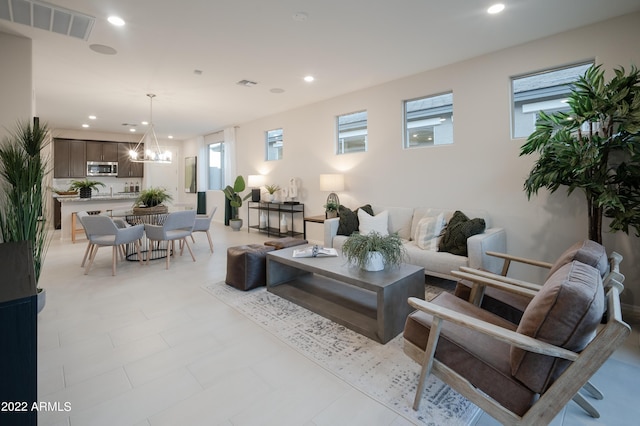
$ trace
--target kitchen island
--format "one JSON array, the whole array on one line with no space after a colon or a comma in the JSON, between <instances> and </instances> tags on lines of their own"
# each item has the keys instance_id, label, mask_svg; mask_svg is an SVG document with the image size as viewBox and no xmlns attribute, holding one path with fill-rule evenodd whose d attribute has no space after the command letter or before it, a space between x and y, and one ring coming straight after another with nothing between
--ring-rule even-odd
<instances>
[{"instance_id":1,"label":"kitchen island","mask_svg":"<svg viewBox=\"0 0 640 426\"><path fill-rule=\"evenodd\" d=\"M72 229L72 214L81 211L99 211L103 212L111 210L113 211L120 210L131 210L138 193L122 193L118 194L101 196L94 196L91 198L80 198L77 196L54 196L61 204L61 240L71 239Z\"/></svg>"}]
</instances>

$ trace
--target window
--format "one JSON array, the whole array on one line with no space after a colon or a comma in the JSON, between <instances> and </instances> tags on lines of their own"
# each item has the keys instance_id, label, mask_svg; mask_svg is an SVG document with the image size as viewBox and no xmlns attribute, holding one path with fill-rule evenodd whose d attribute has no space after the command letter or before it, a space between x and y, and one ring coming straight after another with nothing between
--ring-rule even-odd
<instances>
[{"instance_id":1,"label":"window","mask_svg":"<svg viewBox=\"0 0 640 426\"><path fill-rule=\"evenodd\" d=\"M283 158L283 128L271 130L266 132L266 161L275 160L279 160Z\"/></svg>"},{"instance_id":2,"label":"window","mask_svg":"<svg viewBox=\"0 0 640 426\"><path fill-rule=\"evenodd\" d=\"M366 151L367 147L367 111L362 111L343 115L337 116L337 154L341 154Z\"/></svg>"},{"instance_id":3,"label":"window","mask_svg":"<svg viewBox=\"0 0 640 426\"><path fill-rule=\"evenodd\" d=\"M511 78L512 94L512 138L519 138L528 137L535 129L535 124L540 110L550 113L570 110L565 100L572 88L572 84L594 63L590 62L577 65Z\"/></svg>"},{"instance_id":4,"label":"window","mask_svg":"<svg viewBox=\"0 0 640 426\"><path fill-rule=\"evenodd\" d=\"M224 175L224 143L220 142L216 143L208 144L207 154L208 158L207 164L208 190L221 190L225 188Z\"/></svg>"},{"instance_id":5,"label":"window","mask_svg":"<svg viewBox=\"0 0 640 426\"><path fill-rule=\"evenodd\" d=\"M404 101L404 148L410 148L431 146L449 144L453 144L453 96L452 92L413 100Z\"/></svg>"}]
</instances>

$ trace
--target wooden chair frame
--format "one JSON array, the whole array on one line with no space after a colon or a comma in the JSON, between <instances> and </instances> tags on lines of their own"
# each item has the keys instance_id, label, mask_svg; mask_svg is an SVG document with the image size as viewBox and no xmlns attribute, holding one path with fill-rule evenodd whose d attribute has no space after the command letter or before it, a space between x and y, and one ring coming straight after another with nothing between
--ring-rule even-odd
<instances>
[{"instance_id":1,"label":"wooden chair frame","mask_svg":"<svg viewBox=\"0 0 640 426\"><path fill-rule=\"evenodd\" d=\"M404 346L406 354L422 365L422 369L413 408L417 410L424 390L424 383L429 374L433 374L503 424L534 425L550 423L557 414L588 381L591 377L630 334L630 327L622 321L619 294L623 288L622 284L611 278L606 296L607 307L607 322L582 352L576 353L531 337L497 326L417 298L409 298L409 305L434 317L425 351L405 340ZM473 330L514 346L533 352L569 360L573 362L522 417L513 413L479 390L465 378L439 361L434 357L443 321L448 321Z\"/></svg>"},{"instance_id":2,"label":"wooden chair frame","mask_svg":"<svg viewBox=\"0 0 640 426\"><path fill-rule=\"evenodd\" d=\"M516 262L544 268L551 269L553 265L552 263L497 252L487 251L488 255L505 259L501 275L468 267L461 267L459 271L451 271L452 276L471 282L472 286L468 301L477 306L481 306L485 290L487 286L528 297L532 299L542 286L532 283L507 277L508 272L511 262ZM624 288L622 284L626 277L620 273L619 266L624 257L616 252L612 252L609 258L609 271L603 278L603 286L608 289L614 280L619 287L620 294ZM575 393L573 399L577 404L594 418L600 418L599 412L579 393ZM593 398L601 400L605 397L600 390L590 382L586 382L584 388Z\"/></svg>"}]
</instances>

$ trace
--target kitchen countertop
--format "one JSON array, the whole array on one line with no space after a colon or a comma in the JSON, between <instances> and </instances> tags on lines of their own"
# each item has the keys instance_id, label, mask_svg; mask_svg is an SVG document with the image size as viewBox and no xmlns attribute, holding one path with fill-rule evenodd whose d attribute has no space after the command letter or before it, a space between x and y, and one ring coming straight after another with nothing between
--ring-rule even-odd
<instances>
[{"instance_id":1,"label":"kitchen countertop","mask_svg":"<svg viewBox=\"0 0 640 426\"><path fill-rule=\"evenodd\" d=\"M139 193L117 193L119 194L107 195L95 195L90 198L80 198L79 196L59 195L54 194L54 198L63 203L70 202L78 202L101 201L128 200L134 200L138 197Z\"/></svg>"}]
</instances>

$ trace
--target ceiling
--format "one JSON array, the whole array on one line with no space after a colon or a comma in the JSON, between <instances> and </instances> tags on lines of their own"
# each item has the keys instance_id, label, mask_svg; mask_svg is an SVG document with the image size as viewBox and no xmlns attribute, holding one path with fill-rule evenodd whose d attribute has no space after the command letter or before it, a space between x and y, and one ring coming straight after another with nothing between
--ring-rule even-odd
<instances>
[{"instance_id":1,"label":"ceiling","mask_svg":"<svg viewBox=\"0 0 640 426\"><path fill-rule=\"evenodd\" d=\"M80 129L84 122L94 131L127 133L130 129L122 123L137 124L138 134L145 133L140 121L149 119L149 92L156 95L153 105L153 120L159 139L173 135L175 139L182 140L424 71L610 18L640 10L640 0L503 0L507 8L499 15L485 13L492 0L161 0L51 0L54 5L96 17L87 41L0 19L0 31L33 39L33 80L37 115L54 129ZM108 46L118 53L111 55L97 53L89 47L95 44ZM118 15L127 22L124 27L114 27L106 21L109 15ZM244 79L256 82L254 87L245 87L235 83ZM302 81L307 74L317 78L312 84Z\"/></svg>"}]
</instances>

